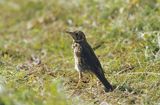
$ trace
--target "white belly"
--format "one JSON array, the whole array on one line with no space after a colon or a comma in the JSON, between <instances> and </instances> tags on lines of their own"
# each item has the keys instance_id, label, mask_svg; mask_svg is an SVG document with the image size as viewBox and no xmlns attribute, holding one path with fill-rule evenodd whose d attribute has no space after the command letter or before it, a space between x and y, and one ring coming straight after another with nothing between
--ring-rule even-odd
<instances>
[{"instance_id":1,"label":"white belly","mask_svg":"<svg viewBox=\"0 0 160 105\"><path fill-rule=\"evenodd\" d=\"M79 66L78 68L79 59L76 55L75 51L74 50L74 55L75 65L75 69L78 71L80 71Z\"/></svg>"},{"instance_id":2,"label":"white belly","mask_svg":"<svg viewBox=\"0 0 160 105\"><path fill-rule=\"evenodd\" d=\"M81 59L80 55L81 51L81 47L78 43L74 43L72 46L72 47L74 51L74 55L75 65L75 69L78 71L82 71L82 68L79 64L81 63Z\"/></svg>"}]
</instances>

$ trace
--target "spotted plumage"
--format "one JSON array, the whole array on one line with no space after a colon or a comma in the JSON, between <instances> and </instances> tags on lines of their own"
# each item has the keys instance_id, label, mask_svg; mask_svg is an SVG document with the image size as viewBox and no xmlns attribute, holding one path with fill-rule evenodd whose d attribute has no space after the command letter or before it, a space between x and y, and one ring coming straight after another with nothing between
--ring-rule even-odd
<instances>
[{"instance_id":1,"label":"spotted plumage","mask_svg":"<svg viewBox=\"0 0 160 105\"><path fill-rule=\"evenodd\" d=\"M67 31L67 33L68 33L72 36L73 40L72 48L73 48L75 63L75 68L79 73L79 80L81 80L82 74L82 72L87 71L89 71L96 75L96 76L102 83L105 87L105 90L108 91L112 91L113 89L112 85L109 83L105 77L104 72L100 63L93 50L90 45L89 45L83 32L82 31L78 31L70 32Z\"/></svg>"}]
</instances>

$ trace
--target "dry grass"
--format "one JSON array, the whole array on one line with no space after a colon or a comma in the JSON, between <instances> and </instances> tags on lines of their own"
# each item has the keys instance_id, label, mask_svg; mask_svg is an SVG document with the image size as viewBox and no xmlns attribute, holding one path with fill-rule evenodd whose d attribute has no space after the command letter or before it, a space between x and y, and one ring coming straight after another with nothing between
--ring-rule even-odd
<instances>
[{"instance_id":1,"label":"dry grass","mask_svg":"<svg viewBox=\"0 0 160 105\"><path fill-rule=\"evenodd\" d=\"M55 1L57 0L30 0L24 1L14 0L0 0L0 75L0 105L72 105L85 105L105 105L109 104L116 105L130 105L134 104L139 105L158 105L160 102L160 51L159 39L160 31L160 22L159 18L160 8L160 0L111 0L107 1L103 0L99 1L95 0L94 1L76 0L67 1L63 0ZM74 30L79 29L84 31L89 42L91 44L100 60L105 72L106 77L114 85L115 89L113 92L107 93L104 92L102 86L94 76L92 80L89 73L84 74L84 79L79 88L76 88L78 74L74 69L74 63L71 46L72 41L70 37L63 33L64 30Z\"/></svg>"}]
</instances>

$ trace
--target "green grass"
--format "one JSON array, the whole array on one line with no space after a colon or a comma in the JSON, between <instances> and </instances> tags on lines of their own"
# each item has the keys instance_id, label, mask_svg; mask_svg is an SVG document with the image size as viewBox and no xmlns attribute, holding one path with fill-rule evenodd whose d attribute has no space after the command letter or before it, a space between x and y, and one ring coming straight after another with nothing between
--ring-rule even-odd
<instances>
[{"instance_id":1,"label":"green grass","mask_svg":"<svg viewBox=\"0 0 160 105\"><path fill-rule=\"evenodd\" d=\"M20 0L0 0L0 80L0 105L73 105L98 105L104 103L104 104L123 105L130 105L134 104L139 105L158 105L160 102L160 24L160 0L80 0L72 0L68 1L62 0ZM94 77L93 79L89 78L89 74L84 74L84 81L78 89L76 89L76 84L78 80L78 74L74 69L74 61L71 46L72 40L68 35L64 33L64 30L76 30L78 29L84 31L89 42L95 50L96 55L98 56L104 69L107 79L117 88L112 92L106 94L103 90L102 85L97 85L98 80ZM42 63L36 63L36 60L40 61Z\"/></svg>"}]
</instances>

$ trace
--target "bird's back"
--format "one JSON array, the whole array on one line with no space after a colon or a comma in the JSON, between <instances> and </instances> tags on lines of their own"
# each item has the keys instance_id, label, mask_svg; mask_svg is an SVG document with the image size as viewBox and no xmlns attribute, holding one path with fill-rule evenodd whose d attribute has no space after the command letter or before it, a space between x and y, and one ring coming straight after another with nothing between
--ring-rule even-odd
<instances>
[{"instance_id":1,"label":"bird's back","mask_svg":"<svg viewBox=\"0 0 160 105\"><path fill-rule=\"evenodd\" d=\"M99 72L103 74L103 70L100 63L93 50L89 44L87 43L89 42L84 42L86 43L80 43L81 49L81 53L80 54L82 55L80 55L83 60L82 59L83 63L83 64L87 65L88 69L92 72L94 73Z\"/></svg>"}]
</instances>

